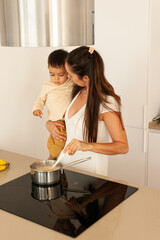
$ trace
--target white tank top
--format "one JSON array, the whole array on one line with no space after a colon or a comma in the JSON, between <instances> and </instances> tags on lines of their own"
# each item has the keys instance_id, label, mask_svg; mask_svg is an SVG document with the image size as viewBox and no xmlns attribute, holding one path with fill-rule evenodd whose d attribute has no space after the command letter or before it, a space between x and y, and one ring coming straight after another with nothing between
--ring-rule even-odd
<instances>
[{"instance_id":1,"label":"white tank top","mask_svg":"<svg viewBox=\"0 0 160 240\"><path fill-rule=\"evenodd\" d=\"M73 156L66 154L64 158L62 160L62 164L65 165L79 159L87 157L91 157L91 160L78 164L72 167L95 173L107 176L108 162L108 155L107 155L96 153L89 151L82 151L78 150ZM67 135L67 140L65 146L70 142L73 138L76 139L83 141L83 124L85 109L86 104L74 115L70 118L68 118L68 112L72 105L78 96L79 92L71 102L66 111L65 118L66 127ZM109 134L104 122L105 121L98 121L98 126L97 143L108 143L110 140ZM118 105L114 98L110 96L106 99L111 103L106 105L113 109L111 110L118 111ZM109 112L108 108L107 110L101 103L100 108L100 113Z\"/></svg>"}]
</instances>

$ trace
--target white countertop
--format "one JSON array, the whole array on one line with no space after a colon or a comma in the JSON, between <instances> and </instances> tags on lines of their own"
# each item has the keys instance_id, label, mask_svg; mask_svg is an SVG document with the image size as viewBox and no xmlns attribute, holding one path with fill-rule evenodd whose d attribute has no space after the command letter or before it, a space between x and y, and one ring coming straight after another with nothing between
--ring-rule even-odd
<instances>
[{"instance_id":1,"label":"white countertop","mask_svg":"<svg viewBox=\"0 0 160 240\"><path fill-rule=\"evenodd\" d=\"M146 187L142 187L131 184L134 186L139 188L139 190L115 208L101 219L80 235L75 239L80 240L98 240L96 239L105 240L160 240L160 191L156 190ZM34 239L43 240L62 240L73 239L71 238L42 226L9 213L2 210L0 210L0 238L4 240L30 240ZM21 176L30 171L29 165L36 160L32 158L13 153L7 152L0 149L0 158L10 162L10 167L6 170L0 173L0 185L1 185L18 177ZM118 181L125 184L131 185L125 182ZM75 170L79 172L85 173L84 171ZM87 174L94 176L94 174L88 173ZM111 179L104 177L106 179L112 180Z\"/></svg>"}]
</instances>

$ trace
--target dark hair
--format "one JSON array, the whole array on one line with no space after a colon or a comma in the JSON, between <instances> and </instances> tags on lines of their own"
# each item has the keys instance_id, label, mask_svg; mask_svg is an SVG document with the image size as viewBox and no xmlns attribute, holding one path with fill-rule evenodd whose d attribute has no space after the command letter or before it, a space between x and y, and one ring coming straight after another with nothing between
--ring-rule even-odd
<instances>
[{"instance_id":1,"label":"dark hair","mask_svg":"<svg viewBox=\"0 0 160 240\"><path fill-rule=\"evenodd\" d=\"M107 100L107 96L113 96L117 102L119 106L119 111L114 113L119 115L120 119L121 119L120 111L121 101L120 97L114 92L114 88L112 86L107 80L104 75L104 64L102 58L96 50L91 54L89 52L89 47L82 46L75 49L68 54L66 61L70 67L73 73L77 74L81 80L86 74L89 78L89 90L84 119L85 126L83 132L84 139L88 138L88 142L96 142L97 140L98 123L100 103L104 106L111 111L114 111L105 104L110 102ZM76 85L73 91L73 97L83 88Z\"/></svg>"},{"instance_id":2,"label":"dark hair","mask_svg":"<svg viewBox=\"0 0 160 240\"><path fill-rule=\"evenodd\" d=\"M48 66L56 67L60 68L58 67L61 67L65 66L65 61L67 57L68 53L68 52L62 49L60 49L53 51L48 57Z\"/></svg>"}]
</instances>

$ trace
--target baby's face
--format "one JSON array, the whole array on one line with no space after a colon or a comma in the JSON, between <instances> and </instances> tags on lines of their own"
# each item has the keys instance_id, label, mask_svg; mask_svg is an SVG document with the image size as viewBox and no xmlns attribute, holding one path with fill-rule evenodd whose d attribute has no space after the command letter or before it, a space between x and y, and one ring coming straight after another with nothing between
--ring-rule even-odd
<instances>
[{"instance_id":1,"label":"baby's face","mask_svg":"<svg viewBox=\"0 0 160 240\"><path fill-rule=\"evenodd\" d=\"M66 70L65 71L65 67L56 68L51 66L49 66L48 69L49 69L50 77L51 82L52 82L57 85L61 85L62 84L67 80L68 74Z\"/></svg>"}]
</instances>

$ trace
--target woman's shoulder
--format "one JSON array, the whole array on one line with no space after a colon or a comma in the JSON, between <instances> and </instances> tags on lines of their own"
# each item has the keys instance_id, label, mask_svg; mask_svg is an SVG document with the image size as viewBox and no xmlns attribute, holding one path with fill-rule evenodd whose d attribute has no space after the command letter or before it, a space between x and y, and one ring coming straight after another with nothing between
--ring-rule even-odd
<instances>
[{"instance_id":1,"label":"woman's shoulder","mask_svg":"<svg viewBox=\"0 0 160 240\"><path fill-rule=\"evenodd\" d=\"M104 98L107 102L103 101L100 105L100 113L110 112L114 111L118 112L120 111L120 107L118 103L114 97L112 96L103 96Z\"/></svg>"}]
</instances>

